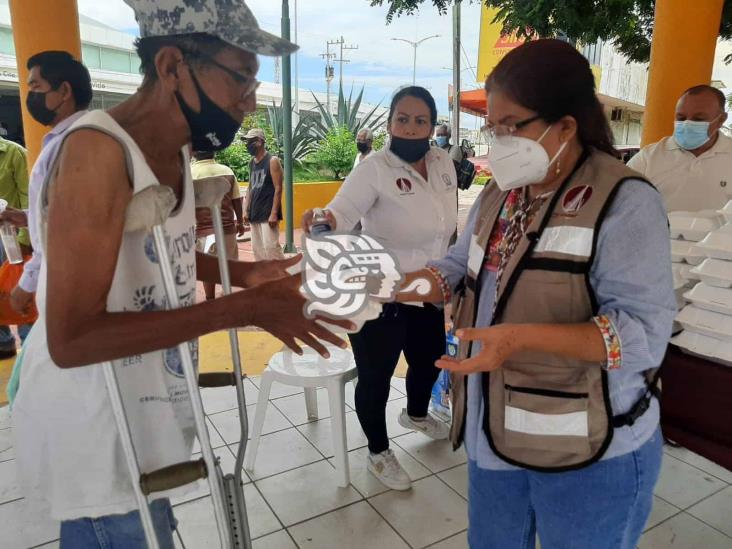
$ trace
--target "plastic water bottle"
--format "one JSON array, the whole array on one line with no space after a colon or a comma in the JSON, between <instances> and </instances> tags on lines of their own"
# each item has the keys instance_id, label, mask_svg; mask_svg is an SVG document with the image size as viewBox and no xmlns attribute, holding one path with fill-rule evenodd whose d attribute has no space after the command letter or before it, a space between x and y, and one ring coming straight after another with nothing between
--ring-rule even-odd
<instances>
[{"instance_id":1,"label":"plastic water bottle","mask_svg":"<svg viewBox=\"0 0 732 549\"><path fill-rule=\"evenodd\" d=\"M17 230L15 226L7 222L0 225L0 234L6 258L10 264L18 264L23 263L23 258L21 249L17 239ZM0 213L4 212L8 205L7 201L3 199L0 199Z\"/></svg>"},{"instance_id":2,"label":"plastic water bottle","mask_svg":"<svg viewBox=\"0 0 732 549\"><path fill-rule=\"evenodd\" d=\"M318 236L332 231L332 228L324 211L320 208L315 208L313 211L313 219L311 225L310 232L312 236Z\"/></svg>"}]
</instances>

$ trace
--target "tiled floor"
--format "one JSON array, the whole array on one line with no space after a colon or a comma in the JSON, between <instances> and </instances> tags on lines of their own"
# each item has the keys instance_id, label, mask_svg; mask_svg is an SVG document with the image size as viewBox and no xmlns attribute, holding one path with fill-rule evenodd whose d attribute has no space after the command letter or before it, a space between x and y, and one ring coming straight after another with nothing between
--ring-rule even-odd
<instances>
[{"instance_id":1,"label":"tiled floor","mask_svg":"<svg viewBox=\"0 0 732 549\"><path fill-rule=\"evenodd\" d=\"M410 548L467 549L467 469L463 452L452 453L447 442L432 442L399 426L396 419L405 401L403 380L395 377L388 412L389 430L397 456L414 481L411 492L396 492L386 489L365 470L366 443L353 410L352 389L347 392L347 419L352 485L345 489L336 486L327 400L319 394L320 421L307 421L302 390L275 386L255 469L246 479L245 493L255 549L406 549ZM639 549L732 549L732 473L684 449L666 448L655 504ZM57 547L58 524L28 510L17 483L7 408L0 408L0 548L19 549L34 547ZM203 394L213 440L225 471L234 469L238 423L235 398L229 389L206 389ZM175 501L175 513L180 522L179 533L187 549L214 549L217 538L207 487L202 484L196 492ZM250 419L258 396L258 378L245 381Z\"/></svg>"}]
</instances>

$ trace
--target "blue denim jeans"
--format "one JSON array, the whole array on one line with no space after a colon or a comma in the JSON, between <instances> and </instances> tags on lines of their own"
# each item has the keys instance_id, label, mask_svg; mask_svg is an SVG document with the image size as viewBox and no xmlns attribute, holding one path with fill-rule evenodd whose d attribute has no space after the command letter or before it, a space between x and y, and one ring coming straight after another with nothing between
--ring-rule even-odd
<instances>
[{"instance_id":1,"label":"blue denim jeans","mask_svg":"<svg viewBox=\"0 0 732 549\"><path fill-rule=\"evenodd\" d=\"M0 326L0 347L6 347L15 346L15 337L9 326ZM19 336L21 340L21 345L25 340L33 325L34 324L26 324L17 326Z\"/></svg>"},{"instance_id":2,"label":"blue denim jeans","mask_svg":"<svg viewBox=\"0 0 732 549\"><path fill-rule=\"evenodd\" d=\"M147 547L144 533L138 510L122 515L112 515L95 518L87 518L65 521L61 522L60 549L143 549ZM175 521L169 499L159 499L152 502L151 511L160 549L174 549L173 533L176 527Z\"/></svg>"},{"instance_id":3,"label":"blue denim jeans","mask_svg":"<svg viewBox=\"0 0 732 549\"><path fill-rule=\"evenodd\" d=\"M534 549L537 532L542 549L635 549L651 510L654 488L660 472L663 439L659 428L645 444L635 451L619 457L601 461L583 469L560 473L544 473L527 470L496 471L478 468L475 462L469 462L469 545L471 549Z\"/></svg>"}]
</instances>

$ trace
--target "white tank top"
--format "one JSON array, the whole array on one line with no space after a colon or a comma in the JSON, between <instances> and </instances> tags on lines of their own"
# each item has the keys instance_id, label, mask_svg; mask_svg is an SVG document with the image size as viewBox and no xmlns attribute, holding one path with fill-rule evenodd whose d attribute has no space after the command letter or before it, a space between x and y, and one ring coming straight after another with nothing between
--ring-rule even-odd
<instances>
[{"instance_id":1,"label":"white tank top","mask_svg":"<svg viewBox=\"0 0 732 549\"><path fill-rule=\"evenodd\" d=\"M137 508L108 395L102 368L98 365L67 369L58 368L49 356L46 334L46 256L47 188L53 181L46 180L39 197L39 233L42 237L44 251L37 296L39 318L26 344L19 389L13 412L13 430L19 472L28 498L49 506L52 518L63 520L129 512ZM141 469L145 472L190 459L194 430L191 407L177 347L114 361ZM151 233L124 233L112 284L107 299L107 311L150 311L168 308ZM182 200L164 226L181 306L191 306L195 300L195 205L187 152L183 151L184 180ZM129 176L136 193L158 182L137 145L121 126L103 111L93 111L78 120L67 133L80 129L94 129L115 138L122 146L126 156ZM184 488L172 493L155 494L155 498L177 495L188 490ZM198 340L189 343L196 360ZM99 227L99 238L105 238L105 227ZM94 261L94 250L89 250L88 261ZM79 292L84 290L80 279Z\"/></svg>"}]
</instances>

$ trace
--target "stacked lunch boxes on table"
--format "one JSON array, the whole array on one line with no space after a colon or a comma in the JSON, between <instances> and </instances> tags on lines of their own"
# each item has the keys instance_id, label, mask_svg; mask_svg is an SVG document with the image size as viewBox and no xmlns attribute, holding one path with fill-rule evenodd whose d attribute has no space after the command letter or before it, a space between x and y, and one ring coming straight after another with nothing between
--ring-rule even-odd
<instances>
[{"instance_id":1,"label":"stacked lunch boxes on table","mask_svg":"<svg viewBox=\"0 0 732 549\"><path fill-rule=\"evenodd\" d=\"M693 354L702 356L727 365L732 365L732 200L723 209L716 212L674 212L669 214L675 287L680 310L676 320L683 330L671 340L672 343Z\"/></svg>"}]
</instances>

